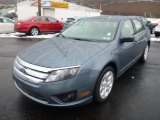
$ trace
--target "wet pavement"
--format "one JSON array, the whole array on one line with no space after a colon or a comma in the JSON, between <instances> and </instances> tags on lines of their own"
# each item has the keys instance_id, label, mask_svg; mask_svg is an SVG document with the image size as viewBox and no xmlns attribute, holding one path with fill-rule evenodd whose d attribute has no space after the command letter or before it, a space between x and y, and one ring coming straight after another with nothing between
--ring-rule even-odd
<instances>
[{"instance_id":1,"label":"wet pavement","mask_svg":"<svg viewBox=\"0 0 160 120\"><path fill-rule=\"evenodd\" d=\"M94 102L84 106L76 108L58 108L45 106L30 100L17 91L14 85L11 72L12 70L12 65L16 55L18 51L36 42L40 42L40 39L10 39L12 38L6 39L0 38L0 120L91 120L151 120L160 120L160 76L159 78L160 72L160 42L151 42L151 48L149 58L147 62L143 65L138 63L136 64L126 72L117 80L116 80L114 85L113 90L107 101L103 104L98 104L94 103Z\"/></svg>"}]
</instances>

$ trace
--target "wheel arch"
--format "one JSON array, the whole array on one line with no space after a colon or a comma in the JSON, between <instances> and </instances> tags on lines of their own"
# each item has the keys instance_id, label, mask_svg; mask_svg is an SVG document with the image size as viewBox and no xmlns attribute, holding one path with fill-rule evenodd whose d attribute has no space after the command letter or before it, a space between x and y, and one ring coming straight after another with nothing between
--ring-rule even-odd
<instances>
[{"instance_id":1,"label":"wheel arch","mask_svg":"<svg viewBox=\"0 0 160 120\"><path fill-rule=\"evenodd\" d=\"M117 73L118 69L117 71L117 66L116 62L112 61L111 61L107 63L106 64L102 69L103 70L101 70L95 85L94 88L93 94L94 98L93 98L95 102L96 100L96 95L97 91L96 93L97 85L97 84L102 73L107 67L112 67L114 71L115 75L115 80L117 77Z\"/></svg>"},{"instance_id":2,"label":"wheel arch","mask_svg":"<svg viewBox=\"0 0 160 120\"><path fill-rule=\"evenodd\" d=\"M29 32L30 32L32 28L37 28L39 31L40 33L40 31L39 27L35 26L31 26L29 30Z\"/></svg>"},{"instance_id":3,"label":"wheel arch","mask_svg":"<svg viewBox=\"0 0 160 120\"><path fill-rule=\"evenodd\" d=\"M109 66L113 68L115 73L115 77L117 77L117 69L118 71L116 62L112 61L111 61L109 62L105 65L101 71L102 72L105 68Z\"/></svg>"}]
</instances>

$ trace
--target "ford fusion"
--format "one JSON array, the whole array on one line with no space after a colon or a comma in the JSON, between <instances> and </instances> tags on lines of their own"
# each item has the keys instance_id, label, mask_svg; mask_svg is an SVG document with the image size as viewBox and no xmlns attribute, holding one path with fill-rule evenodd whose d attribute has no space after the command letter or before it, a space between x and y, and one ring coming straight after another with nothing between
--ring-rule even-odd
<instances>
[{"instance_id":1,"label":"ford fusion","mask_svg":"<svg viewBox=\"0 0 160 120\"><path fill-rule=\"evenodd\" d=\"M13 76L16 88L23 94L27 97L35 101L46 105L53 106L62 107L82 105L90 102L94 100L100 103L105 102L112 90L113 84L116 79L136 62L139 61L142 63L146 61L148 56L150 44L150 36L149 29L145 27L137 17L123 16L101 16L97 17L85 18L79 21L72 26L55 37L47 40L42 41L31 46L19 52L15 60L13 68Z\"/></svg>"}]
</instances>

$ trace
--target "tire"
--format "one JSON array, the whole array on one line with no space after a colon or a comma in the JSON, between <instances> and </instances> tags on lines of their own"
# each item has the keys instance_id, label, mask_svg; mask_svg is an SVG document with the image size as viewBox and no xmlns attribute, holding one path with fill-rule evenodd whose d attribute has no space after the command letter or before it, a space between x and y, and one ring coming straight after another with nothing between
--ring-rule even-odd
<instances>
[{"instance_id":1,"label":"tire","mask_svg":"<svg viewBox=\"0 0 160 120\"><path fill-rule=\"evenodd\" d=\"M29 36L31 34L29 33L24 33L27 35L25 36Z\"/></svg>"},{"instance_id":2,"label":"tire","mask_svg":"<svg viewBox=\"0 0 160 120\"><path fill-rule=\"evenodd\" d=\"M153 34L153 29L150 28L150 34Z\"/></svg>"},{"instance_id":3,"label":"tire","mask_svg":"<svg viewBox=\"0 0 160 120\"><path fill-rule=\"evenodd\" d=\"M94 98L96 102L101 103L105 102L106 101L108 97L111 92L115 78L115 73L113 68L109 66L110 67L106 67L102 72L101 75L100 75L95 87ZM109 79L110 76L110 81ZM106 82L107 81L109 82Z\"/></svg>"},{"instance_id":4,"label":"tire","mask_svg":"<svg viewBox=\"0 0 160 120\"><path fill-rule=\"evenodd\" d=\"M160 35L159 33L155 33L155 37L159 37Z\"/></svg>"},{"instance_id":5,"label":"tire","mask_svg":"<svg viewBox=\"0 0 160 120\"><path fill-rule=\"evenodd\" d=\"M30 32L30 35L34 36L39 35L40 32L38 28L37 27L33 27L31 28L29 34Z\"/></svg>"},{"instance_id":6,"label":"tire","mask_svg":"<svg viewBox=\"0 0 160 120\"><path fill-rule=\"evenodd\" d=\"M149 51L149 45L147 45L140 59L141 62L144 63L145 63L148 57Z\"/></svg>"}]
</instances>

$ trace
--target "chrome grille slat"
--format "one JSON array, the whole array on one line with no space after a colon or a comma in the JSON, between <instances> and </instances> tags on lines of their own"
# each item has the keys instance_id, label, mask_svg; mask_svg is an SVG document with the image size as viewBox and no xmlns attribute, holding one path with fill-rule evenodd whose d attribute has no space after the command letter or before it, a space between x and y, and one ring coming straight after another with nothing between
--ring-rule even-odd
<instances>
[{"instance_id":1,"label":"chrome grille slat","mask_svg":"<svg viewBox=\"0 0 160 120\"><path fill-rule=\"evenodd\" d=\"M16 75L24 80L34 83L38 84L43 82L43 80L29 76L25 74L20 71L14 66L14 71Z\"/></svg>"},{"instance_id":2,"label":"chrome grille slat","mask_svg":"<svg viewBox=\"0 0 160 120\"><path fill-rule=\"evenodd\" d=\"M59 70L65 69L74 68L72 67L77 68L81 67L81 65L78 65L69 67L55 68L51 68L43 67L31 64L26 62L22 60L17 56L17 58L16 59L18 63L28 68L33 69L37 71L47 73L52 72L58 70Z\"/></svg>"},{"instance_id":3,"label":"chrome grille slat","mask_svg":"<svg viewBox=\"0 0 160 120\"><path fill-rule=\"evenodd\" d=\"M25 70L27 75L41 79L46 79L47 78L49 74L36 71L26 67L26 69ZM20 68L21 69L25 67L21 65L16 61L15 62L15 66L20 72Z\"/></svg>"}]
</instances>

